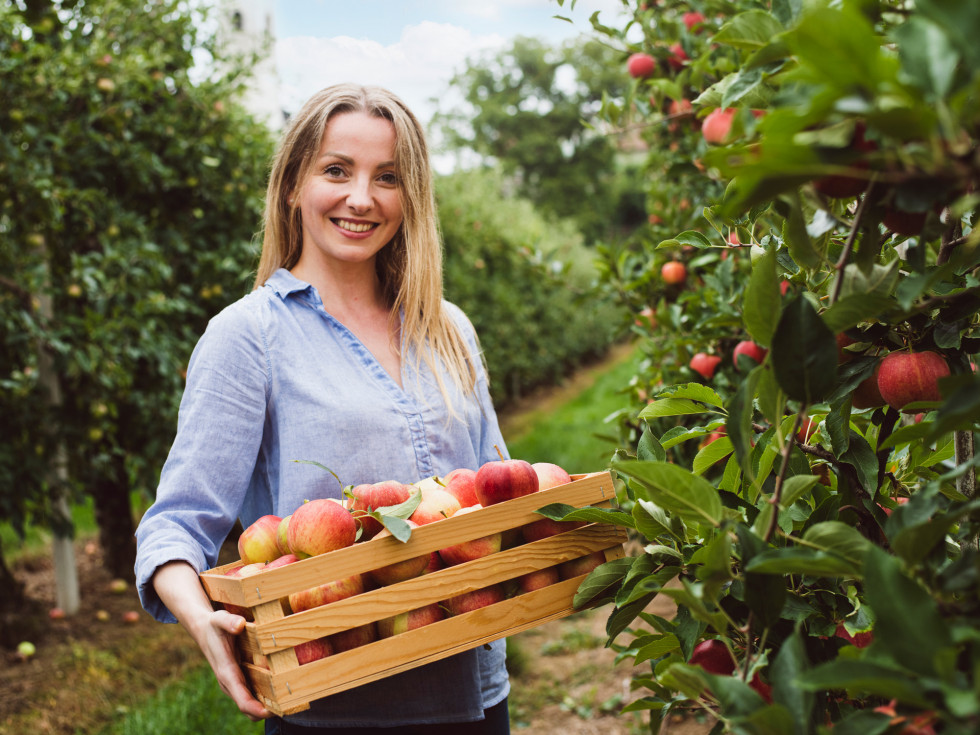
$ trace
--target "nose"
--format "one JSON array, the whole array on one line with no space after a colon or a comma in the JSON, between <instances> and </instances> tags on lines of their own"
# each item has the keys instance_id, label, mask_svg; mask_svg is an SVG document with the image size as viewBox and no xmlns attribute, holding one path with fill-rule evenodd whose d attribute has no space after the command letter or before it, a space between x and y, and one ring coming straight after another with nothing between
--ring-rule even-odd
<instances>
[{"instance_id":1,"label":"nose","mask_svg":"<svg viewBox=\"0 0 980 735\"><path fill-rule=\"evenodd\" d=\"M373 198L372 183L369 177L353 177L350 182L350 187L347 196L347 205L352 211L360 213L367 211L373 206L374 199Z\"/></svg>"}]
</instances>

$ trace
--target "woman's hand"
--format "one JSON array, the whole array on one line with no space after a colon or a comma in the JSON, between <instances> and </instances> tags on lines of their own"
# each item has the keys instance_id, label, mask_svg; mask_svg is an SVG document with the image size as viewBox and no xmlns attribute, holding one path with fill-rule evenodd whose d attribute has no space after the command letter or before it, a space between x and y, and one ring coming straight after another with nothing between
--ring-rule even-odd
<instances>
[{"instance_id":1,"label":"woman's hand","mask_svg":"<svg viewBox=\"0 0 980 735\"><path fill-rule=\"evenodd\" d=\"M154 575L152 582L160 598L197 643L211 668L223 692L232 699L241 711L253 721L269 718L273 714L252 695L245 682L245 677L236 655L234 647L234 636L243 630L245 623L244 618L224 610L214 610L193 567L183 561L173 561L159 567Z\"/></svg>"}]
</instances>

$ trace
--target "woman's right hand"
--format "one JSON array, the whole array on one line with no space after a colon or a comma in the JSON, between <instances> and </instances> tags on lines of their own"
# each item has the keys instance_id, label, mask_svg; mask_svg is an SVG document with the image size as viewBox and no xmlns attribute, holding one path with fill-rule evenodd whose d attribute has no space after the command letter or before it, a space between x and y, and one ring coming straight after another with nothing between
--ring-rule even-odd
<instances>
[{"instance_id":1,"label":"woman's right hand","mask_svg":"<svg viewBox=\"0 0 980 735\"><path fill-rule=\"evenodd\" d=\"M173 561L159 567L154 574L152 582L161 600L180 622L199 646L224 693L231 698L242 712L254 721L269 718L273 714L254 697L246 684L244 673L235 654L234 637L244 629L245 621L243 617L224 610L214 610L193 567L185 561Z\"/></svg>"}]
</instances>

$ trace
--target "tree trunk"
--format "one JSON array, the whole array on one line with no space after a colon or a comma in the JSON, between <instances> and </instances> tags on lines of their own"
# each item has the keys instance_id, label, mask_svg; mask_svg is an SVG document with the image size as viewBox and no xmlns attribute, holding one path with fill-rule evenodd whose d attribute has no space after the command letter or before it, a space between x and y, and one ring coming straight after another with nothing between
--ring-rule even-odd
<instances>
[{"instance_id":1,"label":"tree trunk","mask_svg":"<svg viewBox=\"0 0 980 735\"><path fill-rule=\"evenodd\" d=\"M113 461L111 471L97 480L91 490L94 501L95 518L99 529L99 539L103 552L105 567L113 577L133 581L136 547L134 535L135 527L130 499L130 491L123 459L117 456Z\"/></svg>"}]
</instances>

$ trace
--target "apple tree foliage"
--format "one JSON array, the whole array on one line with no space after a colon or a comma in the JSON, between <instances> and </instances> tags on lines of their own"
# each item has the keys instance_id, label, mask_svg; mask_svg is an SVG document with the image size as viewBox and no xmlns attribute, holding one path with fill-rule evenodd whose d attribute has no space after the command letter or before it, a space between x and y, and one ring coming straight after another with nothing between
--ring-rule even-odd
<instances>
[{"instance_id":1,"label":"apple tree foliage","mask_svg":"<svg viewBox=\"0 0 980 735\"><path fill-rule=\"evenodd\" d=\"M186 5L175 1L98 0L53 2L0 3L0 336L0 411L4 417L0 450L0 518L21 531L26 523L51 527L69 522L57 515L51 501L54 492L67 492L73 501L92 499L109 568L118 576L130 576L133 556L133 491L152 489L173 436L186 361L209 316L248 291L257 251L251 240L259 224L266 166L272 149L270 134L231 101L242 77L231 60L208 76L191 71L196 57L217 56L212 39L201 37ZM42 355L51 360L61 403L39 379ZM66 471L61 478L49 470L63 455Z\"/></svg>"},{"instance_id":2,"label":"apple tree foliage","mask_svg":"<svg viewBox=\"0 0 980 735\"><path fill-rule=\"evenodd\" d=\"M624 446L610 464L623 483L621 509L606 519L633 527L644 544L643 553L601 566L580 588L579 601L614 601L607 625L609 644L646 669L633 682L640 695L626 709L647 710L653 732L668 714L691 708L707 711L719 733L974 733L980 731L980 514L972 440L980 422L980 385L973 367L980 347L980 230L975 229L980 175L980 6L973 0L661 0L626 4L628 21L615 28L593 15L593 29L627 56L646 52L658 61L654 75L635 79L628 99L603 111L612 127L643 124L649 148L649 225L621 245L603 248L605 283L635 313L653 306L653 319L630 324L650 358L628 387L634 402L617 416ZM891 408L860 393L888 352L927 350L941 353L953 374L939 381L941 400ZM702 119L717 108L735 108L722 144L709 145L699 132ZM706 638L721 641L729 654L728 668L692 664L692 650ZM671 258L687 263L687 283L666 285L659 266ZM723 357L710 378L691 371L689 361L698 351ZM672 620L643 612L655 595L666 595L678 605ZM732 353L742 339L768 350L760 363ZM672 113L671 103L687 99L691 110Z\"/></svg>"}]
</instances>

